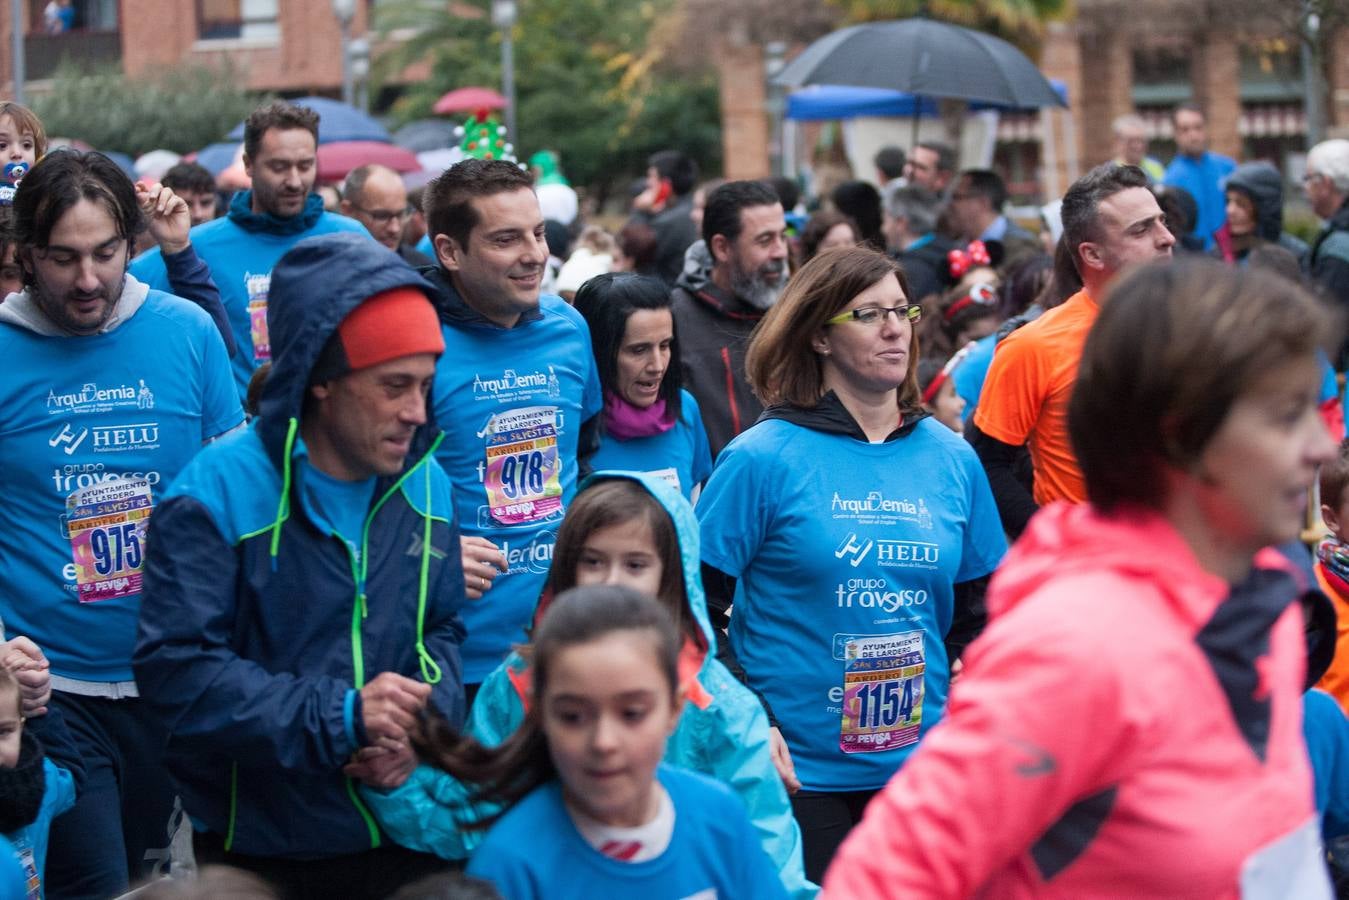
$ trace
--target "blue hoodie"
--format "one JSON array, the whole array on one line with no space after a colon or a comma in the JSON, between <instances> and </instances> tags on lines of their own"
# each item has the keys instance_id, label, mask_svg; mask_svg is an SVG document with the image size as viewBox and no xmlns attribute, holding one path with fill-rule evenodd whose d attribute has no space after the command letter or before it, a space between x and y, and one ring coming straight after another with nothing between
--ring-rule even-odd
<instances>
[{"instance_id":1,"label":"blue hoodie","mask_svg":"<svg viewBox=\"0 0 1349 900\"><path fill-rule=\"evenodd\" d=\"M236 193L226 216L193 227L190 239L198 257L209 266L238 348L230 357L240 398L244 398L253 372L260 363L271 359L267 325L268 292L272 270L281 256L302 239L327 233L349 232L371 238L361 223L323 210L321 197L311 194L302 213L289 219L252 212L252 191ZM171 289L161 251L155 248L136 258L130 268L131 274L155 289Z\"/></svg>"},{"instance_id":2,"label":"blue hoodie","mask_svg":"<svg viewBox=\"0 0 1349 900\"><path fill-rule=\"evenodd\" d=\"M58 766L44 754L42 743L26 729L21 738L21 750L17 766L2 773L3 788L0 792L0 809L8 802L11 808L5 809L4 818L30 810L34 817L26 824L3 834L12 845L14 857L19 863L30 887L36 887L38 897L44 895L45 869L51 822L57 816L69 810L75 805L76 787L72 773ZM36 791L41 787L40 799ZM27 790L19 789L21 783Z\"/></svg>"},{"instance_id":3,"label":"blue hoodie","mask_svg":"<svg viewBox=\"0 0 1349 900\"><path fill-rule=\"evenodd\" d=\"M342 319L367 297L399 286L429 287L391 251L361 235L339 233L298 243L276 266L268 317L276 357L252 426L207 447L172 485L156 513L156 535L148 546L142 612L133 664L143 696L171 734L166 760L196 826L222 836L227 850L252 855L316 860L380 847L380 830L341 769L354 751L366 745L359 688L378 673L392 671L433 684L431 703L452 723L462 722L464 707L459 648L464 632L457 614L465 595L450 482L432 456L439 436L430 425L417 429L401 475L377 478L359 555L337 536L320 530L306 495L305 468L295 463L298 422L310 374L321 350Z\"/></svg>"},{"instance_id":4,"label":"blue hoodie","mask_svg":"<svg viewBox=\"0 0 1349 900\"><path fill-rule=\"evenodd\" d=\"M819 889L806 880L802 861L800 832L780 778L770 758L767 716L757 698L714 657L715 636L707 611L701 580L698 524L689 503L660 476L627 472L599 472L584 481L580 489L608 478L629 478L642 484L668 511L678 534L688 606L687 611L699 625L704 639L697 647L690 640L681 658L680 673L686 673L692 655L697 680L690 684L682 716L667 745L664 763L708 775L730 787L743 803L763 847L775 865L790 897L812 898ZM469 790L444 771L422 764L402 787L387 793L365 789L365 796L384 828L399 844L452 859L465 858L481 841L485 833L460 830L455 819L463 817ZM486 745L498 745L523 722L530 667L514 652L482 684L470 715L469 732ZM541 617L546 606L542 601L536 617Z\"/></svg>"}]
</instances>

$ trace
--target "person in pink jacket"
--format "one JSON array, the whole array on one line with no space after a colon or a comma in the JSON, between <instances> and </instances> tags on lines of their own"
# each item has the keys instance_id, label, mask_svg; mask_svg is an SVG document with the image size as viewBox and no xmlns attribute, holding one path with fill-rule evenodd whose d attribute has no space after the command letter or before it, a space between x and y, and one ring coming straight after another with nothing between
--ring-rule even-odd
<instances>
[{"instance_id":1,"label":"person in pink jacket","mask_svg":"<svg viewBox=\"0 0 1349 900\"><path fill-rule=\"evenodd\" d=\"M1260 272L1236 273L1204 259L1138 269L1115 284L1087 341L1069 413L1070 433L1087 482L1089 503L1041 509L993 579L987 599L991 625L966 653L964 675L953 690L947 715L869 807L828 871L822 898L1203 898L1329 898L1307 754L1301 733L1304 645L1298 583L1281 555L1265 548L1298 535L1315 470L1336 451L1317 415L1316 340L1331 334L1315 302L1291 283Z\"/></svg>"}]
</instances>

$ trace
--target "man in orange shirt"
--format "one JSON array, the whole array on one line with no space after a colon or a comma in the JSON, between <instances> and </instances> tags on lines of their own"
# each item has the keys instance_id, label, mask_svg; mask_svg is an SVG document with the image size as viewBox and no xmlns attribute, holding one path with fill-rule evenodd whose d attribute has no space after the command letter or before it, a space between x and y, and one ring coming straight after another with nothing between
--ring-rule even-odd
<instances>
[{"instance_id":1,"label":"man in orange shirt","mask_svg":"<svg viewBox=\"0 0 1349 900\"><path fill-rule=\"evenodd\" d=\"M1174 241L1142 169L1110 163L1097 167L1073 184L1065 195L1062 206L1063 238L1085 287L1065 302L1007 337L997 348L982 390L971 439L986 470L1006 532L1016 538L1038 507L1060 499L1078 503L1086 499L1083 479L1072 450L1067 427L1067 409L1085 338L1099 311L1098 301L1111 279L1128 265L1170 257ZM1018 451L1025 444L1030 450L1034 482L1032 497L1013 470Z\"/></svg>"}]
</instances>

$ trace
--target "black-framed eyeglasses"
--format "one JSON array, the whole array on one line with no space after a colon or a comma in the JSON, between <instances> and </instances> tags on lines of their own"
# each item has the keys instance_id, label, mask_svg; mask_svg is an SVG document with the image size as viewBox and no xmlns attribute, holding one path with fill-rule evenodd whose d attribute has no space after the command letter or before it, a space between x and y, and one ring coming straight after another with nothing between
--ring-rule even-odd
<instances>
[{"instance_id":1,"label":"black-framed eyeglasses","mask_svg":"<svg viewBox=\"0 0 1349 900\"><path fill-rule=\"evenodd\" d=\"M352 208L373 220L378 225L386 225L395 220L406 221L412 214L414 209L410 204L401 211L373 210L353 205Z\"/></svg>"},{"instance_id":2,"label":"black-framed eyeglasses","mask_svg":"<svg viewBox=\"0 0 1349 900\"><path fill-rule=\"evenodd\" d=\"M921 318L923 308L917 304L905 304L894 307L865 306L842 312L826 320L825 325L835 325L855 321L864 325L879 325L888 314L894 314L897 322L904 322L915 325Z\"/></svg>"}]
</instances>

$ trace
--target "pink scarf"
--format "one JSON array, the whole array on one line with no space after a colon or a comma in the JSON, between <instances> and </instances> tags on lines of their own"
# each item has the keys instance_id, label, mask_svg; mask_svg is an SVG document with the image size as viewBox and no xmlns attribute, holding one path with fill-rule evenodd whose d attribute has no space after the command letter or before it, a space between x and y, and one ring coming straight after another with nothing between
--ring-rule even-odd
<instances>
[{"instance_id":1,"label":"pink scarf","mask_svg":"<svg viewBox=\"0 0 1349 900\"><path fill-rule=\"evenodd\" d=\"M614 393L605 392L604 423L606 432L615 438L623 441L660 434L668 431L675 425L673 416L667 416L665 399L657 399L651 406L644 408L635 407Z\"/></svg>"}]
</instances>

